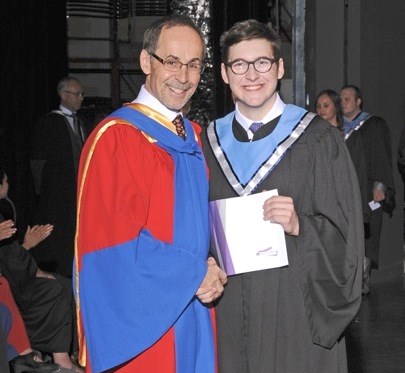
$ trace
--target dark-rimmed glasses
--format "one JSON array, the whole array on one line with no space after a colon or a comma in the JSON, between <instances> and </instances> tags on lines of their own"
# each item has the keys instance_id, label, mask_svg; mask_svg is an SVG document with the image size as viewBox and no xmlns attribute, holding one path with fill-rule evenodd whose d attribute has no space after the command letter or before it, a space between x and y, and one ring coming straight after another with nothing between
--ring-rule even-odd
<instances>
[{"instance_id":1,"label":"dark-rimmed glasses","mask_svg":"<svg viewBox=\"0 0 405 373\"><path fill-rule=\"evenodd\" d=\"M74 92L65 90L62 92L64 92L75 95L77 97L81 96L83 98L85 97L85 93L83 92Z\"/></svg>"},{"instance_id":2,"label":"dark-rimmed glasses","mask_svg":"<svg viewBox=\"0 0 405 373\"><path fill-rule=\"evenodd\" d=\"M190 74L194 74L197 75L202 74L205 68L206 67L197 60L195 61L191 61L187 63L183 63L176 59L172 58L167 58L169 59L164 60L155 54L153 53L148 53L158 61L163 64L163 68L167 71L172 72L176 72L180 71L183 65L185 65Z\"/></svg>"},{"instance_id":3,"label":"dark-rimmed glasses","mask_svg":"<svg viewBox=\"0 0 405 373\"><path fill-rule=\"evenodd\" d=\"M251 65L253 65L255 70L260 73L265 73L269 71L274 63L278 61L278 59L274 59L266 57L260 57L253 61L248 61L241 59L237 59L224 64L232 70L232 72L237 75L242 75L246 73Z\"/></svg>"}]
</instances>

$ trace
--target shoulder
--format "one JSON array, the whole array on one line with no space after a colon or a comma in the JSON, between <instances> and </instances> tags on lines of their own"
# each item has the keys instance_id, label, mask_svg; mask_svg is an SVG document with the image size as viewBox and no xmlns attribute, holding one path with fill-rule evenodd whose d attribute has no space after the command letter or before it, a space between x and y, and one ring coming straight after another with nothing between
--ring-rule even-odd
<instances>
[{"instance_id":1,"label":"shoulder","mask_svg":"<svg viewBox=\"0 0 405 373\"><path fill-rule=\"evenodd\" d=\"M385 120L381 117L373 115L371 115L366 119L364 124L366 128L367 127L377 124L381 127L387 127L387 124Z\"/></svg>"},{"instance_id":2,"label":"shoulder","mask_svg":"<svg viewBox=\"0 0 405 373\"><path fill-rule=\"evenodd\" d=\"M106 118L96 126L87 140L85 146L84 151L92 152L96 150L102 150L111 154L123 151L129 151L141 153L140 149L145 150L146 147L154 146L155 140L149 137L141 131L133 124L123 120L111 118Z\"/></svg>"},{"instance_id":3,"label":"shoulder","mask_svg":"<svg viewBox=\"0 0 405 373\"><path fill-rule=\"evenodd\" d=\"M303 146L308 149L309 153L314 155L318 154L318 157L334 159L338 158L343 154L347 153L347 148L344 142L341 131L319 116L315 116L308 127L303 136L299 139L299 143Z\"/></svg>"},{"instance_id":4,"label":"shoulder","mask_svg":"<svg viewBox=\"0 0 405 373\"><path fill-rule=\"evenodd\" d=\"M40 121L46 122L53 121L65 121L66 119L66 117L62 114L56 111L52 111L48 113L41 118L40 117Z\"/></svg>"},{"instance_id":5,"label":"shoulder","mask_svg":"<svg viewBox=\"0 0 405 373\"><path fill-rule=\"evenodd\" d=\"M373 116L368 117L359 131L364 135L367 135L380 136L390 132L389 128L385 120L381 117L372 115Z\"/></svg>"},{"instance_id":6,"label":"shoulder","mask_svg":"<svg viewBox=\"0 0 405 373\"><path fill-rule=\"evenodd\" d=\"M42 127L50 127L53 125L61 123L63 124L66 123L66 117L60 114L51 111L45 115L39 118L37 122L37 127L41 128Z\"/></svg>"},{"instance_id":7,"label":"shoulder","mask_svg":"<svg viewBox=\"0 0 405 373\"><path fill-rule=\"evenodd\" d=\"M341 133L338 129L334 127L328 122L316 114L315 117L311 121L308 127L305 132L305 140L313 142L319 142L323 139L327 139L331 138L336 139L336 138L341 139Z\"/></svg>"},{"instance_id":8,"label":"shoulder","mask_svg":"<svg viewBox=\"0 0 405 373\"><path fill-rule=\"evenodd\" d=\"M218 118L212 121L208 126L210 128L217 127L228 126L233 122L235 115L235 111L233 111L220 118Z\"/></svg>"}]
</instances>

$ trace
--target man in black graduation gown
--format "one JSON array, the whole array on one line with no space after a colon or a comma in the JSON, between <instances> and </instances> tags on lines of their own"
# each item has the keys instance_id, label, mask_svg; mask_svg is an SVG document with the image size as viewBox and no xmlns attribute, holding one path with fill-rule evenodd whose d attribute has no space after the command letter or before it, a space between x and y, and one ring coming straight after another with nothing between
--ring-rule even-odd
<instances>
[{"instance_id":1,"label":"man in black graduation gown","mask_svg":"<svg viewBox=\"0 0 405 373\"><path fill-rule=\"evenodd\" d=\"M65 77L59 83L57 89L60 100L59 110L54 110L39 120L35 130L32 143L31 168L38 200L35 218L35 224L43 224L50 223L54 225L53 235L33 250L32 254L40 266L45 270L58 273L68 277L72 277L72 268L74 249L74 239L76 220L76 196L78 164L82 147L86 136L81 122L76 113L80 108L83 101L84 95L81 83L74 77Z\"/></svg>"},{"instance_id":2,"label":"man in black graduation gown","mask_svg":"<svg viewBox=\"0 0 405 373\"><path fill-rule=\"evenodd\" d=\"M378 269L378 259L380 244L380 236L383 214L385 211L390 217L395 207L395 190L392 171L392 151L390 130L385 121L380 117L372 115L362 110L363 105L361 92L357 86L351 85L347 85L342 88L340 94L342 105L342 109L344 116L344 132L345 136L354 137L354 132L362 138L364 152L367 164L367 169L366 171L368 183L367 197L369 202L374 201L381 206L372 210L369 206L369 234L365 240L365 255L363 273L363 294L369 294L369 280L370 272L372 268Z\"/></svg>"},{"instance_id":3,"label":"man in black graduation gown","mask_svg":"<svg viewBox=\"0 0 405 373\"><path fill-rule=\"evenodd\" d=\"M280 224L284 230L289 264L282 267L230 275L223 295L217 305L219 372L224 373L297 373L347 372L345 344L343 332L355 315L361 302L361 279L364 250L362 209L358 183L350 156L338 130L319 117L297 106L284 104L276 90L285 70L280 53L280 39L273 29L254 20L248 20L236 24L221 37L222 57L221 73L224 80L230 87L236 102L235 111L211 123L203 140L205 153L210 173L210 203L226 198L237 197L277 189L279 194L268 199L258 213L266 221ZM347 187L354 192L347 195Z\"/></svg>"}]
</instances>

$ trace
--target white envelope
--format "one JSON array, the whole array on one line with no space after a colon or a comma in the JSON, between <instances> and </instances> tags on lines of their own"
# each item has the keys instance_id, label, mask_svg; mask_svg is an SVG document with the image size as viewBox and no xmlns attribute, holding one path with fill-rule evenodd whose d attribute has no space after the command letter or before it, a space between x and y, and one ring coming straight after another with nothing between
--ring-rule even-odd
<instances>
[{"instance_id":1,"label":"white envelope","mask_svg":"<svg viewBox=\"0 0 405 373\"><path fill-rule=\"evenodd\" d=\"M211 226L211 243L220 265L228 275L280 267L288 265L288 259L284 232L282 227L278 224L274 224L263 220L263 203L270 197L278 194L277 189L252 195L218 200L210 202Z\"/></svg>"}]
</instances>

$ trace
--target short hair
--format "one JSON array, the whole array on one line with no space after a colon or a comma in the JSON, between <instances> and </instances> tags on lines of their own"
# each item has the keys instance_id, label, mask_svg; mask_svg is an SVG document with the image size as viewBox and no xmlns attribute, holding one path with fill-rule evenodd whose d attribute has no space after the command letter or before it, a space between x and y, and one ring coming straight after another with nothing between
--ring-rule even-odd
<instances>
[{"instance_id":1,"label":"short hair","mask_svg":"<svg viewBox=\"0 0 405 373\"><path fill-rule=\"evenodd\" d=\"M356 101L358 99L362 100L361 101L360 108L361 110L363 106L363 100L362 93L358 86L352 85L345 85L341 88L341 92L344 89L352 89L354 92Z\"/></svg>"},{"instance_id":2,"label":"short hair","mask_svg":"<svg viewBox=\"0 0 405 373\"><path fill-rule=\"evenodd\" d=\"M150 25L146 30L144 34L143 40L143 44L142 48L146 50L149 53L155 53L160 36L163 29L167 29L178 26L185 26L189 27L197 32L201 40L203 47L203 54L202 58L204 59L206 55L206 47L203 35L200 29L199 29L191 18L185 15L176 14L172 14L157 20Z\"/></svg>"},{"instance_id":3,"label":"short hair","mask_svg":"<svg viewBox=\"0 0 405 373\"><path fill-rule=\"evenodd\" d=\"M60 92L64 90L69 83L73 81L78 83L81 84L81 82L76 78L72 76L67 76L63 78L59 81L59 82L57 86L57 92L59 96L60 94Z\"/></svg>"},{"instance_id":4,"label":"short hair","mask_svg":"<svg viewBox=\"0 0 405 373\"><path fill-rule=\"evenodd\" d=\"M338 126L336 127L340 130L342 130L343 124L343 114L341 105L341 101L340 97L336 91L330 89L326 89L319 92L316 98L315 105L315 110L316 112L316 108L318 101L318 100L321 96L326 95L331 99L336 111L336 117Z\"/></svg>"},{"instance_id":5,"label":"short hair","mask_svg":"<svg viewBox=\"0 0 405 373\"><path fill-rule=\"evenodd\" d=\"M249 19L234 24L228 31L223 32L220 38L221 58L223 63L228 63L229 48L243 41L255 39L264 39L270 42L274 54L274 58L278 61L281 57L281 39L275 30L268 25L260 22L254 19Z\"/></svg>"}]
</instances>

